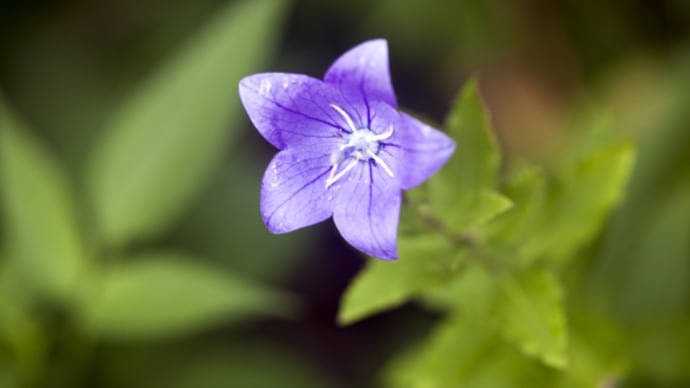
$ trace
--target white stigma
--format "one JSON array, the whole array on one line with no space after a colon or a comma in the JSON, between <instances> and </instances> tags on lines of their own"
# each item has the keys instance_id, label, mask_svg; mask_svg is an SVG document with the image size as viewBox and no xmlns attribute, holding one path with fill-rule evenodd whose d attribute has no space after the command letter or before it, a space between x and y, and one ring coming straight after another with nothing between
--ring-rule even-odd
<instances>
[{"instance_id":1,"label":"white stigma","mask_svg":"<svg viewBox=\"0 0 690 388\"><path fill-rule=\"evenodd\" d=\"M373 159L377 165L382 167L389 176L394 177L393 171L378 154L381 146L379 142L390 138L394 133L394 127L391 125L385 133L377 134L368 128L357 128L348 113L339 106L335 104L329 105L344 118L351 133L343 133L340 135L345 142L331 156L331 161L332 167L329 176L326 180L326 187L329 187L344 176L360 162L367 162ZM347 163L339 172L340 165Z\"/></svg>"}]
</instances>

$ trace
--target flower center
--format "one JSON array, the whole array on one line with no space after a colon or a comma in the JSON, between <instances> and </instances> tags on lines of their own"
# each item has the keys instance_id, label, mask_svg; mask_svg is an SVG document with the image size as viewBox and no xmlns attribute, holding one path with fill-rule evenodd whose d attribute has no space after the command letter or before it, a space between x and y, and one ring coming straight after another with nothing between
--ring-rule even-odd
<instances>
[{"instance_id":1,"label":"flower center","mask_svg":"<svg viewBox=\"0 0 690 388\"><path fill-rule=\"evenodd\" d=\"M394 176L393 172L383 160L378 156L381 146L380 142L389 138L393 135L394 131L393 125L386 132L377 134L368 128L359 128L355 126L350 116L339 106L334 103L329 105L340 114L346 121L351 132L340 135L346 141L331 156L330 160L332 165L330 174L326 181L326 187L330 186L344 176L360 162L368 162L373 159L377 166L381 166L392 178ZM346 166L341 169L339 168L344 164Z\"/></svg>"},{"instance_id":2,"label":"flower center","mask_svg":"<svg viewBox=\"0 0 690 388\"><path fill-rule=\"evenodd\" d=\"M377 136L374 132L366 128L360 129L350 134L346 138L347 142L338 152L342 151L346 157L349 156L353 157L358 160L366 161L372 158L371 156L378 153L380 146Z\"/></svg>"}]
</instances>

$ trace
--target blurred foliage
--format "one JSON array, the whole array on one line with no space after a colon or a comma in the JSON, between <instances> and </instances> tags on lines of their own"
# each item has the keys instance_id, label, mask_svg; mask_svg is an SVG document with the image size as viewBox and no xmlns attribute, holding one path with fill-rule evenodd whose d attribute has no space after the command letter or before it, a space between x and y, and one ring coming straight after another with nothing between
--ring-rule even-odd
<instances>
[{"instance_id":1,"label":"blurred foliage","mask_svg":"<svg viewBox=\"0 0 690 388\"><path fill-rule=\"evenodd\" d=\"M690 7L685 0L599 2L527 0L348 1L212 0L80 1L7 1L0 3L0 387L339 387L344 386L485 387L682 387L690 384ZM338 311L338 298L360 263L328 226L276 237L265 230L258 211L259 183L270 154L241 112L235 85L242 76L264 70L318 74L342 51L371 36L389 39L393 79L401 104L439 121L459 145L451 162L426 185L405 193L397 263L369 261L348 287Z\"/></svg>"},{"instance_id":2,"label":"blurred foliage","mask_svg":"<svg viewBox=\"0 0 690 388\"><path fill-rule=\"evenodd\" d=\"M199 259L188 255L153 250L142 253L132 245L159 236L176 220L215 169L240 114L235 87L239 79L265 60L271 36L278 31L264 26L277 24L282 10L272 1L233 4L220 11L195 37L134 93L122 109L108 121L87 162L89 167L84 179L72 179L61 163L2 100L0 107L0 157L5 258L1 274L3 296L0 311L3 345L2 370L8 386L69 386L84 383L81 369L98 341L150 340L193 332L223 321L243 319L257 315L285 316L296 310L294 298L264 285L196 263ZM80 201L81 207L76 207L76 193L85 192L90 201ZM53 311L42 311L47 302ZM190 368L189 380L197 372Z\"/></svg>"},{"instance_id":3,"label":"blurred foliage","mask_svg":"<svg viewBox=\"0 0 690 388\"><path fill-rule=\"evenodd\" d=\"M240 9L231 8L215 16L216 20L208 24L180 55L165 64L105 127L103 137L92 150L92 160L86 161L89 167L87 183L102 239L115 247L131 241L134 237L145 238L155 237L176 217L216 166L230 135L237 132L228 128L227 122L240 114L238 97L232 88L240 78L256 66L268 52L265 47L276 30L262 27L271 24L282 10L274 7L272 2L262 2L255 5L242 4ZM249 34L252 39L246 39L243 34Z\"/></svg>"}]
</instances>

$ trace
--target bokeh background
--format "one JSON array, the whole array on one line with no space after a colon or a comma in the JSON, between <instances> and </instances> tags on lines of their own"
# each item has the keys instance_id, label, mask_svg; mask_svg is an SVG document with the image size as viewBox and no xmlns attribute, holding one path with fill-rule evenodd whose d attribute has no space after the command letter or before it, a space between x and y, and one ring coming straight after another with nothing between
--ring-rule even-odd
<instances>
[{"instance_id":1,"label":"bokeh background","mask_svg":"<svg viewBox=\"0 0 690 388\"><path fill-rule=\"evenodd\" d=\"M338 55L363 40L382 36L389 41L392 78L401 106L440 124L464 81L475 74L506 159L525 159L547 165L570 145L582 113L596 107L617 118L616 136L631 138L638 146L638 160L625 199L582 262L588 285L601 309L637 333L633 372L621 386L690 387L690 3L684 0L548 1L451 0L305 1L256 0L40 1L3 0L0 4L0 121L2 162L0 236L0 387L377 387L382 367L392 356L428 332L438 316L412 304L345 328L334 321L344 289L365 261L341 240L330 222L288 235L274 236L265 230L258 210L259 182L273 151L255 132L238 103L237 82L242 76L261 71L286 71L320 76ZM50 230L54 210L77 223L78 233L63 225ZM76 238L80 260L60 255ZM51 202L64 195L71 198L68 211ZM59 179L57 195L41 183ZM130 206L120 190L130 193L138 202ZM193 113L164 112L168 105ZM111 273L131 274L118 283ZM159 116L142 118L149 108ZM196 273L189 281L182 273Z\"/></svg>"}]
</instances>

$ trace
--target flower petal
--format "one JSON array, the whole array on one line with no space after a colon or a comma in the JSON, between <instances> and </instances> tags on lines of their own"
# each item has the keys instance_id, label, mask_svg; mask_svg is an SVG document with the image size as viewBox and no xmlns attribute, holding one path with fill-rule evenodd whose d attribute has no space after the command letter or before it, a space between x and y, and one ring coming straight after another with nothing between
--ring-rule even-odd
<instances>
[{"instance_id":1,"label":"flower petal","mask_svg":"<svg viewBox=\"0 0 690 388\"><path fill-rule=\"evenodd\" d=\"M332 142L320 146L302 147L291 147L278 153L270 163L262 181L260 206L263 219L268 229L274 233L285 233L323 221L332 215L333 197L337 191L336 187L326 188L326 180L330 171L330 153L338 144Z\"/></svg>"},{"instance_id":2,"label":"flower petal","mask_svg":"<svg viewBox=\"0 0 690 388\"><path fill-rule=\"evenodd\" d=\"M382 101L393 107L397 107L396 98L392 84L389 69L387 40L378 39L365 42L349 50L335 61L327 71L324 78L326 83L337 86L346 100L354 100L353 105L364 103L367 107L371 101Z\"/></svg>"},{"instance_id":3,"label":"flower petal","mask_svg":"<svg viewBox=\"0 0 690 388\"><path fill-rule=\"evenodd\" d=\"M385 260L397 260L397 247L396 238L401 202L401 191L397 180L391 177L382 169L371 163L362 162L351 173L340 188L337 201L334 210L334 221L343 238L356 248L369 255Z\"/></svg>"},{"instance_id":4,"label":"flower petal","mask_svg":"<svg viewBox=\"0 0 690 388\"><path fill-rule=\"evenodd\" d=\"M252 122L260 133L275 147L282 149L289 145L298 145L313 144L335 136L344 125L336 111L329 107L330 103L343 104L342 96L331 86L317 79L304 75L284 73L264 73L249 76L241 80L239 86L239 93L243 104Z\"/></svg>"},{"instance_id":5,"label":"flower petal","mask_svg":"<svg viewBox=\"0 0 690 388\"><path fill-rule=\"evenodd\" d=\"M404 113L400 113L398 137L392 139L393 143L402 149L403 153L399 163L400 179L402 189L408 190L424 182L437 172L451 157L455 149L455 142L445 134Z\"/></svg>"}]
</instances>

